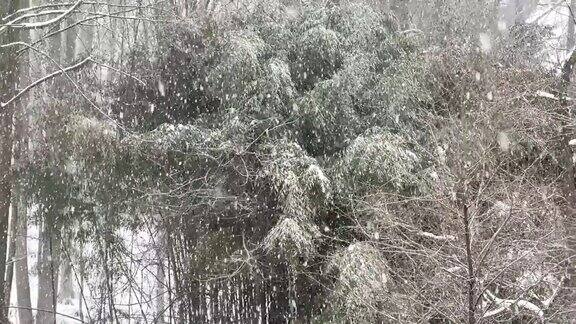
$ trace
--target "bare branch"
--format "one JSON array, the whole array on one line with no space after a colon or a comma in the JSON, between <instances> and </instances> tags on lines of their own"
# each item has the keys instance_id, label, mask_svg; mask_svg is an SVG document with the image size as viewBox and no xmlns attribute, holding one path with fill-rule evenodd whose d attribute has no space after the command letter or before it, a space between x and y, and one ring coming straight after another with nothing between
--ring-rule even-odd
<instances>
[{"instance_id":1,"label":"bare branch","mask_svg":"<svg viewBox=\"0 0 576 324\"><path fill-rule=\"evenodd\" d=\"M76 64L60 70L56 71L37 80L27 86L23 89L17 94L6 102L0 103L0 108L4 108L32 89L36 86L42 83L59 75L79 68L93 60L89 57Z\"/></svg>"},{"instance_id":2,"label":"bare branch","mask_svg":"<svg viewBox=\"0 0 576 324\"><path fill-rule=\"evenodd\" d=\"M17 18L11 22L9 22L0 28L0 33L4 31L4 30L8 28L29 29L44 28L61 21L63 19L69 15L82 4L82 0L78 0L75 4L58 16L50 20L42 22L24 23L16 24L14 23L22 19ZM59 11L52 11L51 14ZM41 13L35 14L40 15Z\"/></svg>"},{"instance_id":3,"label":"bare branch","mask_svg":"<svg viewBox=\"0 0 576 324\"><path fill-rule=\"evenodd\" d=\"M417 235L425 237L431 239L441 241L455 241L456 239L456 237L452 235L437 235L429 232L421 231L416 233L418 234Z\"/></svg>"}]
</instances>

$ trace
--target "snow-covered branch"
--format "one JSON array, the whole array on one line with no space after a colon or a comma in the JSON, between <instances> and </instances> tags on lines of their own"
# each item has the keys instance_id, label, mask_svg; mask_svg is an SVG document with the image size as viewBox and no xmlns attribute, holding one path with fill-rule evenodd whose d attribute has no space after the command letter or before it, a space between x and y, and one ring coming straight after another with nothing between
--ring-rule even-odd
<instances>
[{"instance_id":1,"label":"snow-covered branch","mask_svg":"<svg viewBox=\"0 0 576 324\"><path fill-rule=\"evenodd\" d=\"M496 308L490 311L485 312L482 318L492 317L512 308L513 306L527 310L537 315L540 319L544 319L544 310L538 306L531 302L526 300L520 299L503 299L496 296L490 291L486 289L484 296L494 304Z\"/></svg>"},{"instance_id":2,"label":"snow-covered branch","mask_svg":"<svg viewBox=\"0 0 576 324\"><path fill-rule=\"evenodd\" d=\"M537 90L535 94L536 97L547 98L552 100L559 101L560 99L560 98L549 92L541 90ZM572 98L568 97L562 99L569 101L573 100Z\"/></svg>"},{"instance_id":3,"label":"snow-covered branch","mask_svg":"<svg viewBox=\"0 0 576 324\"><path fill-rule=\"evenodd\" d=\"M0 102L0 108L3 108L12 103L24 94L36 86L42 83L59 75L79 68L93 60L89 57L76 64L60 70L56 71L37 80L28 85L17 94L10 99L6 102Z\"/></svg>"},{"instance_id":4,"label":"snow-covered branch","mask_svg":"<svg viewBox=\"0 0 576 324\"><path fill-rule=\"evenodd\" d=\"M0 17L0 21L6 21L18 15L23 14L30 12L51 8L69 7L75 5L75 2L66 2L62 3L54 3L46 4L24 8L18 10L13 13L8 15L4 17ZM144 6L140 5L122 4L117 4L102 2L88 1L84 1L81 3L85 5L102 6L120 8L140 8L147 7L150 5Z\"/></svg>"},{"instance_id":5,"label":"snow-covered branch","mask_svg":"<svg viewBox=\"0 0 576 324\"><path fill-rule=\"evenodd\" d=\"M455 241L456 239L456 237L451 235L437 235L429 232L421 231L416 233L419 234L417 235L424 237L435 240L442 241Z\"/></svg>"},{"instance_id":6,"label":"snow-covered branch","mask_svg":"<svg viewBox=\"0 0 576 324\"><path fill-rule=\"evenodd\" d=\"M79 0L67 10L62 11L60 10L50 10L46 12L41 12L20 17L17 18L7 23L2 27L0 28L0 32L2 32L7 28L32 29L42 28L47 27L60 21L69 15L82 4L83 0ZM61 13L61 14L52 19L45 21L39 22L17 23L21 20L27 18L40 16L50 14Z\"/></svg>"}]
</instances>

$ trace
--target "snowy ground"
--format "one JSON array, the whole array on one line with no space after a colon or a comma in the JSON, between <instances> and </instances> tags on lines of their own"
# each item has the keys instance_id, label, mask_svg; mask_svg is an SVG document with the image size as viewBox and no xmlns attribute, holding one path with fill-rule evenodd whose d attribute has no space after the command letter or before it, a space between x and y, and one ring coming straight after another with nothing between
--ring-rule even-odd
<instances>
[{"instance_id":1,"label":"snowy ground","mask_svg":"<svg viewBox=\"0 0 576 324\"><path fill-rule=\"evenodd\" d=\"M144 231L134 233L124 230L119 233L132 254L123 258L127 270L115 284L118 291L115 297L115 306L119 313L125 314L134 319L130 322L135 323L137 319L146 316L148 322L153 322L155 306L160 298L167 299L167 293L160 297L157 293L156 265L154 260L155 256L153 246L154 237ZM97 312L97 301L102 270L93 265L86 269L86 281L83 288L84 298L81 302L80 288L76 279L74 285L75 299L57 303L57 313L69 316L73 318L57 315L57 323L78 323L82 321L88 322ZM38 236L39 232L37 226L28 226L28 259L31 299L32 307L37 306L38 292L38 278L36 269L38 256ZM16 309L12 307L9 312L9 318L14 323L18 323ZM16 307L16 288L13 282L11 294L11 305ZM90 247L84 250L85 254L90 253ZM128 319L120 321L124 323L129 323ZM161 288L161 293L167 290Z\"/></svg>"}]
</instances>

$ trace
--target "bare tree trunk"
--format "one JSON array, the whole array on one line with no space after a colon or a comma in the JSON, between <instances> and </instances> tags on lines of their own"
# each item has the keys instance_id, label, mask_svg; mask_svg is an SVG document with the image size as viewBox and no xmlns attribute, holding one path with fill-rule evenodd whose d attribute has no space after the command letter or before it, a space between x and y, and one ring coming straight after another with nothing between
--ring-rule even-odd
<instances>
[{"instance_id":1,"label":"bare tree trunk","mask_svg":"<svg viewBox=\"0 0 576 324\"><path fill-rule=\"evenodd\" d=\"M573 260L576 255L576 185L575 181L576 171L573 159L574 153L570 144L575 135L573 126L568 124L563 127L562 133L564 148L564 152L562 162L564 167L563 192L565 201L564 210L565 217L566 243L568 250L568 260L567 270L568 274L566 282L567 289L563 289L561 297L568 304L575 301L570 299L574 298L573 293L576 283L576 262ZM559 91L563 108L562 112L569 120L573 117L571 113L566 100L568 87L570 85L574 66L576 63L576 50L573 50L569 58L564 64L562 71L561 80Z\"/></svg>"},{"instance_id":2,"label":"bare tree trunk","mask_svg":"<svg viewBox=\"0 0 576 324\"><path fill-rule=\"evenodd\" d=\"M62 43L64 39L64 33L60 32L48 39L49 54L52 59L59 64L62 62L63 53L62 52ZM62 26L61 22L57 22L54 27L56 30L60 29ZM53 3L57 3L60 1L54 0L49 0L44 2ZM49 62L49 66L53 66L53 62ZM40 1L43 2L45 1Z\"/></svg>"},{"instance_id":3,"label":"bare tree trunk","mask_svg":"<svg viewBox=\"0 0 576 324\"><path fill-rule=\"evenodd\" d=\"M72 27L65 32L66 46L65 57L66 57L65 61L69 63L74 61L76 57L76 42L78 34L76 28L77 27ZM72 14L66 21L67 26L73 25L74 21L74 15Z\"/></svg>"},{"instance_id":4,"label":"bare tree trunk","mask_svg":"<svg viewBox=\"0 0 576 324\"><path fill-rule=\"evenodd\" d=\"M568 50L571 50L574 46L576 42L575 35L575 20L573 16L569 14L568 18L567 29L567 41L566 46ZM576 8L576 0L571 0L570 5L570 11L573 13Z\"/></svg>"},{"instance_id":5,"label":"bare tree trunk","mask_svg":"<svg viewBox=\"0 0 576 324\"><path fill-rule=\"evenodd\" d=\"M10 300L12 288L12 284L14 271L15 249L16 241L16 231L19 213L20 213L19 208L18 199L19 197L17 188L13 188L13 191L11 197L12 202L11 211L11 215L9 221L8 243L7 252L7 264L5 278L4 295L5 293L5 304L10 306Z\"/></svg>"},{"instance_id":6,"label":"bare tree trunk","mask_svg":"<svg viewBox=\"0 0 576 324\"><path fill-rule=\"evenodd\" d=\"M26 207L21 196L21 185L19 181L21 173L22 157L27 145L27 140L25 136L27 123L26 100L18 100L15 104L13 116L14 123L13 146L13 165L12 170L14 179L12 185L12 192L11 196L12 204L12 211L10 219L8 254L8 266L6 270L6 283L5 287L6 305L10 305L10 302L14 272L17 249L19 218L27 218ZM25 59L21 59L18 71L19 75L19 83L27 82L29 61ZM20 38L24 41L29 41L29 31L22 31ZM27 7L28 0L23 0L20 5ZM24 252L19 254L26 257L28 253Z\"/></svg>"},{"instance_id":7,"label":"bare tree trunk","mask_svg":"<svg viewBox=\"0 0 576 324\"><path fill-rule=\"evenodd\" d=\"M86 57L87 56L91 55L94 48L95 30L93 22L81 27L81 29L77 32L77 36L78 46L76 50L80 53L84 53ZM92 9L95 13L97 11L95 3L92 7Z\"/></svg>"},{"instance_id":8,"label":"bare tree trunk","mask_svg":"<svg viewBox=\"0 0 576 324\"><path fill-rule=\"evenodd\" d=\"M82 321L84 320L84 315L83 310L84 304L83 306L84 286L84 274L85 272L84 261L81 254L79 260L80 258L79 271L79 290L80 290L78 298L79 300L79 316Z\"/></svg>"},{"instance_id":9,"label":"bare tree trunk","mask_svg":"<svg viewBox=\"0 0 576 324\"><path fill-rule=\"evenodd\" d=\"M15 127L14 134L13 153L15 180L13 184L12 203L13 204L12 215L13 228L9 251L10 258L14 263L8 267L8 272L6 276L7 282L6 303L9 304L12 284L12 278L15 277L16 295L16 305L21 307L18 311L18 321L22 324L29 324L33 323L33 317L31 307L28 265L27 236L27 206L26 201L22 198L21 186L18 180L20 176L20 170L24 155L27 149L28 142L26 137L28 122L27 101L17 101L14 116L14 123ZM28 82L29 68L30 61L29 54L21 57L21 61L19 67L20 83ZM20 31L20 39L27 42L31 39L31 31ZM20 8L27 8L30 4L30 0L20 0Z\"/></svg>"},{"instance_id":10,"label":"bare tree trunk","mask_svg":"<svg viewBox=\"0 0 576 324\"><path fill-rule=\"evenodd\" d=\"M14 230L12 233L10 253L14 261L13 266L8 268L8 272L6 276L8 282L7 287L7 296L9 296L11 290L12 274L12 268L15 272L17 305L24 308L18 309L19 319L19 323L33 323L33 318L31 308L29 278L27 256L28 258L27 245L27 206L25 201L22 196L20 183L16 180L14 185L12 219ZM17 143L14 147L14 159L16 166L16 175L20 175L19 166L22 160L22 156L26 149L27 143L25 136L27 125L27 116L25 112L26 107L22 106L16 114L15 129L15 140ZM6 301L9 302L9 297Z\"/></svg>"},{"instance_id":11,"label":"bare tree trunk","mask_svg":"<svg viewBox=\"0 0 576 324\"><path fill-rule=\"evenodd\" d=\"M8 222L11 199L12 181L11 169L12 149L13 144L12 131L12 124L14 105L9 105L0 109L0 281L4 283L6 264ZM13 95L18 75L17 70L17 60L15 54L11 48L0 48L0 102L5 102ZM0 0L0 18L15 11L19 6L19 0ZM18 34L14 31L9 29L0 36L0 44L16 41ZM6 321L6 297L3 289L0 290L0 321Z\"/></svg>"},{"instance_id":12,"label":"bare tree trunk","mask_svg":"<svg viewBox=\"0 0 576 324\"><path fill-rule=\"evenodd\" d=\"M109 27L110 27L108 31L105 31L108 40L105 45L107 47L106 52L110 60L115 63L119 62L120 58L118 54L122 48L118 48L119 38L124 36L115 33L119 33L118 27L119 23L117 19L111 17L108 19ZM119 4L119 0L107 0L107 13L111 15L114 11L113 5ZM106 80L110 82L110 79Z\"/></svg>"},{"instance_id":13,"label":"bare tree trunk","mask_svg":"<svg viewBox=\"0 0 576 324\"><path fill-rule=\"evenodd\" d=\"M50 323L51 314L40 310L50 310L54 309L51 303L51 280L49 262L49 239L45 223L46 223L45 219L39 231L38 256L37 266L38 278L38 288L37 307L39 311L37 311L36 318L36 323Z\"/></svg>"},{"instance_id":14,"label":"bare tree trunk","mask_svg":"<svg viewBox=\"0 0 576 324\"><path fill-rule=\"evenodd\" d=\"M164 230L160 238L156 248L156 279L157 277L156 290L155 295L158 296L156 307L156 317L158 323L164 323L165 307L164 297L165 285L165 269L164 262L165 258L166 234Z\"/></svg>"},{"instance_id":15,"label":"bare tree trunk","mask_svg":"<svg viewBox=\"0 0 576 324\"><path fill-rule=\"evenodd\" d=\"M72 301L75 297L74 289L73 284L72 271L71 260L67 257L63 257L61 261L60 279L58 292L58 301L64 304L72 304Z\"/></svg>"},{"instance_id":16,"label":"bare tree trunk","mask_svg":"<svg viewBox=\"0 0 576 324\"><path fill-rule=\"evenodd\" d=\"M472 324L476 323L476 319L475 315L476 311L475 292L475 276L473 264L473 260L471 248L471 240L470 221L468 209L468 206L464 205L463 208L463 216L464 228L465 242L466 260L468 276L467 281L468 314L468 324Z\"/></svg>"},{"instance_id":17,"label":"bare tree trunk","mask_svg":"<svg viewBox=\"0 0 576 324\"><path fill-rule=\"evenodd\" d=\"M40 233L39 242L38 265L38 295L37 306L38 310L36 318L36 323L55 323L56 299L57 294L58 262L58 244L54 234L55 234L49 220L45 219ZM45 215L46 218L52 217L49 215Z\"/></svg>"},{"instance_id":18,"label":"bare tree trunk","mask_svg":"<svg viewBox=\"0 0 576 324\"><path fill-rule=\"evenodd\" d=\"M15 280L16 290L17 306L22 307L18 309L18 315L19 323L24 324L29 324L33 323L33 317L31 307L30 291L27 248L27 220L26 205L21 202L19 210L20 214L18 218L16 236L15 263L14 262L15 271Z\"/></svg>"}]
</instances>

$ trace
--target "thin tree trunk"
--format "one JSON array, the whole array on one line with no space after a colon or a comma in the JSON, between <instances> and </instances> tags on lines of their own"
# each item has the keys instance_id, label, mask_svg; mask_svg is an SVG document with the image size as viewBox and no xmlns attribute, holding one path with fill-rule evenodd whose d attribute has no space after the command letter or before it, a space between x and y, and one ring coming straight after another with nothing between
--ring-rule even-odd
<instances>
[{"instance_id":1,"label":"thin tree trunk","mask_svg":"<svg viewBox=\"0 0 576 324\"><path fill-rule=\"evenodd\" d=\"M0 111L0 281L4 283L6 264L8 222L11 199L12 182L11 167L13 139L12 136L12 123L14 108L13 104L3 107ZM11 48L0 48L0 102L6 102L14 93L18 74L17 67L17 60L15 54ZM19 6L19 0L0 0L0 17L13 13ZM13 30L9 29L0 36L0 44L16 41L18 34ZM0 290L0 321L6 321L6 297L3 289Z\"/></svg>"},{"instance_id":2,"label":"thin tree trunk","mask_svg":"<svg viewBox=\"0 0 576 324\"><path fill-rule=\"evenodd\" d=\"M5 304L10 306L10 300L12 288L12 284L14 271L15 249L16 243L16 232L19 213L20 213L19 208L18 200L19 196L16 189L14 188L11 196L12 202L11 211L11 215L9 220L9 224L7 256L7 264L5 278L4 295L5 293Z\"/></svg>"},{"instance_id":3,"label":"thin tree trunk","mask_svg":"<svg viewBox=\"0 0 576 324\"><path fill-rule=\"evenodd\" d=\"M64 40L64 33L60 32L48 39L49 54L52 59L58 64L62 63L62 57L66 54L62 52L62 44ZM54 27L56 29L60 29L62 26L62 22L57 22ZM49 0L48 3L57 3L60 1L53 0ZM54 66L54 62L50 62L48 66Z\"/></svg>"},{"instance_id":4,"label":"thin tree trunk","mask_svg":"<svg viewBox=\"0 0 576 324\"><path fill-rule=\"evenodd\" d=\"M566 282L566 288L561 291L561 298L557 299L564 299L567 304L575 301L568 298L573 298L572 293L576 287L576 262L573 260L576 255L576 185L575 180L576 172L573 159L574 151L569 143L575 136L574 127L568 124L563 127L562 133L564 148L562 163L564 167L563 192L565 203L563 210L565 215L566 242L569 254L567 259L568 260L567 270L568 274ZM573 50L569 58L565 63L563 67L559 89L562 107L562 113L568 118L573 118L567 106L568 104L566 100L568 87L570 85L573 72L573 68L576 63L576 50Z\"/></svg>"},{"instance_id":5,"label":"thin tree trunk","mask_svg":"<svg viewBox=\"0 0 576 324\"><path fill-rule=\"evenodd\" d=\"M67 257L63 257L61 261L60 269L60 279L58 292L58 302L65 304L72 304L72 300L75 298L74 287L73 289L72 271L71 260Z\"/></svg>"},{"instance_id":6,"label":"thin tree trunk","mask_svg":"<svg viewBox=\"0 0 576 324\"><path fill-rule=\"evenodd\" d=\"M58 243L54 236L54 231L48 220L44 220L43 228L40 233L39 243L38 270L38 293L37 308L40 310L37 312L36 323L55 323L56 299L57 293L56 289L58 274ZM50 214L45 216L49 218Z\"/></svg>"},{"instance_id":7,"label":"thin tree trunk","mask_svg":"<svg viewBox=\"0 0 576 324\"><path fill-rule=\"evenodd\" d=\"M69 63L74 61L76 57L76 42L78 34L75 26L65 31L66 46L65 57L65 62ZM66 25L69 26L73 24L75 20L75 15L71 14L69 18L66 21Z\"/></svg>"},{"instance_id":8,"label":"thin tree trunk","mask_svg":"<svg viewBox=\"0 0 576 324\"><path fill-rule=\"evenodd\" d=\"M18 218L17 227L17 232L15 258L16 260L14 264L15 270L15 280L16 290L17 306L22 307L18 309L18 318L20 324L29 324L33 323L33 316L31 308L30 290L28 264L27 245L27 220L26 205L21 202L19 210L20 214Z\"/></svg>"},{"instance_id":9,"label":"thin tree trunk","mask_svg":"<svg viewBox=\"0 0 576 324\"><path fill-rule=\"evenodd\" d=\"M85 25L77 28L82 28L76 33L79 35L77 39L78 45L77 51L80 53L84 53L84 56L88 56L92 54L94 47L95 32L94 28L93 23L89 23ZM95 3L91 8L95 13L97 10Z\"/></svg>"},{"instance_id":10,"label":"thin tree trunk","mask_svg":"<svg viewBox=\"0 0 576 324\"><path fill-rule=\"evenodd\" d=\"M466 260L468 276L467 281L468 314L468 324L476 324L476 319L475 284L475 276L473 264L473 260L471 248L471 242L470 221L468 209L468 206L464 205L463 208L463 218L464 228L465 242Z\"/></svg>"},{"instance_id":11,"label":"thin tree trunk","mask_svg":"<svg viewBox=\"0 0 576 324\"><path fill-rule=\"evenodd\" d=\"M164 264L165 256L166 236L166 232L162 230L162 233L156 248L156 278L157 282L155 295L157 296L156 311L156 317L158 323L164 323L165 305L164 299L165 283L165 268Z\"/></svg>"},{"instance_id":12,"label":"thin tree trunk","mask_svg":"<svg viewBox=\"0 0 576 324\"><path fill-rule=\"evenodd\" d=\"M38 277L38 286L37 309L42 310L52 310L53 306L51 302L51 281L49 261L49 236L46 223L46 220L44 220L39 232L38 255L37 267ZM38 311L36 315L36 323L51 323L51 314L46 312Z\"/></svg>"},{"instance_id":13,"label":"thin tree trunk","mask_svg":"<svg viewBox=\"0 0 576 324\"><path fill-rule=\"evenodd\" d=\"M15 227L13 234L14 241L12 246L14 264L8 269L15 271L16 301L16 305L22 307L17 310L19 323L24 324L30 324L34 321L31 306L28 261L27 238L27 205L26 200L22 197L21 184L16 180L13 185L13 207L12 216ZM29 120L28 109L28 100L16 102L18 106L14 116L14 121L15 129L13 151L13 158L15 166L15 178L19 179L20 170L28 145L27 133ZM20 83L28 83L29 77L30 55L23 55L19 67ZM30 31L26 30L20 32L20 37L24 42L29 42L32 36ZM21 0L20 3L21 8L25 8L30 6L30 0ZM6 277L8 282L8 287L11 287L13 274L9 273ZM8 304L10 295L12 289L9 288L7 294Z\"/></svg>"},{"instance_id":14,"label":"thin tree trunk","mask_svg":"<svg viewBox=\"0 0 576 324\"><path fill-rule=\"evenodd\" d=\"M82 254L80 255L79 274L79 291L80 289L79 298L79 315L81 320L83 321L84 319L83 309L84 305L83 306L84 286L84 281L83 283L85 270L84 264L84 260L82 258Z\"/></svg>"},{"instance_id":15,"label":"thin tree trunk","mask_svg":"<svg viewBox=\"0 0 576 324\"><path fill-rule=\"evenodd\" d=\"M12 204L12 211L10 219L8 254L8 266L6 270L6 283L5 287L6 305L10 305L10 300L14 273L16 248L18 236L18 228L19 218L27 218L26 207L21 196L20 182L16 179L20 179L22 160L22 156L27 146L27 140L25 135L27 125L26 100L18 100L15 104L15 110L13 115L14 123L13 146L13 165L12 169L14 180L12 186L12 192L11 196ZM20 81L27 80L28 68L28 62L21 61L22 66L19 67ZM28 32L22 32L21 39L25 41L29 39ZM26 251L22 254L26 257ZM26 5L24 1L21 5Z\"/></svg>"},{"instance_id":16,"label":"thin tree trunk","mask_svg":"<svg viewBox=\"0 0 576 324\"><path fill-rule=\"evenodd\" d=\"M569 14L568 18L567 29L567 41L566 46L568 50L571 50L574 46L576 42L575 29L575 20L573 16ZM571 0L570 5L570 11L573 13L576 9L576 0Z\"/></svg>"}]
</instances>

